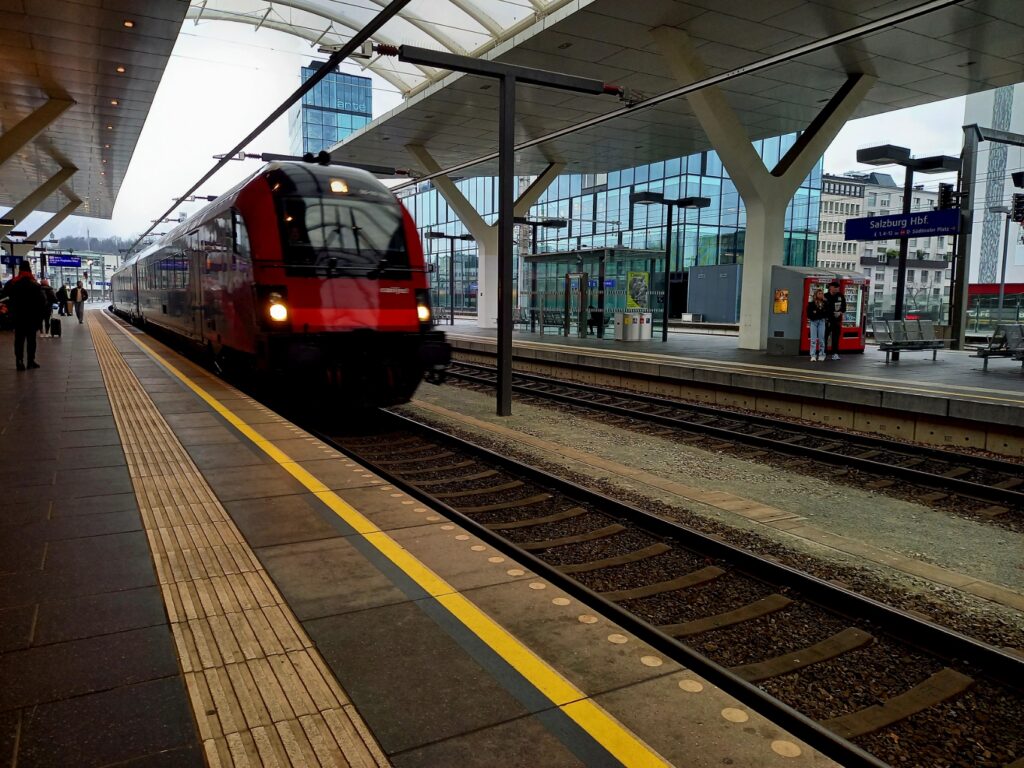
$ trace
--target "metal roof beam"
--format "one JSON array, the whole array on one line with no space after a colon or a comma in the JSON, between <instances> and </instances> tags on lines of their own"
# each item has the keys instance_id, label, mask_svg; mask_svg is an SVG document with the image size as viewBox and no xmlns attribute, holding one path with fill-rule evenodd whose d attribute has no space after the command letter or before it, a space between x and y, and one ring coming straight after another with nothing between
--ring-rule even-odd
<instances>
[{"instance_id":1,"label":"metal roof beam","mask_svg":"<svg viewBox=\"0 0 1024 768\"><path fill-rule=\"evenodd\" d=\"M36 210L37 206L53 193L58 190L61 185L77 172L77 167L69 166L60 169L55 175L45 182L9 211L4 216L19 222Z\"/></svg>"},{"instance_id":2,"label":"metal roof beam","mask_svg":"<svg viewBox=\"0 0 1024 768\"><path fill-rule=\"evenodd\" d=\"M82 201L76 197L71 199L63 208L51 217L35 231L30 234L27 239L39 243L58 226L82 204Z\"/></svg>"},{"instance_id":3,"label":"metal roof beam","mask_svg":"<svg viewBox=\"0 0 1024 768\"><path fill-rule=\"evenodd\" d=\"M453 39L437 28L434 24L426 22L399 12L398 16L424 33L446 48L450 52L461 54L467 54L466 50ZM386 5L386 0L369 0L382 8Z\"/></svg>"},{"instance_id":4,"label":"metal roof beam","mask_svg":"<svg viewBox=\"0 0 1024 768\"><path fill-rule=\"evenodd\" d=\"M202 17L207 20L222 21L244 24L255 26L259 20L254 17L232 12L206 8L202 13ZM311 29L307 35L304 29L284 22L271 21L260 22L263 27L283 32L308 41L312 44L315 40ZM404 95L408 94L415 86L402 79L398 74L371 65L366 67L390 83ZM435 71L429 68L417 67L428 78L434 76ZM357 30L341 20L330 18L329 20L350 29ZM195 8L191 7L185 18L198 18L198 14L193 15ZM373 38L382 43L389 44L386 39L378 35Z\"/></svg>"},{"instance_id":5,"label":"metal roof beam","mask_svg":"<svg viewBox=\"0 0 1024 768\"><path fill-rule=\"evenodd\" d=\"M66 110L74 104L73 100L51 98L33 112L17 123L14 127L0 135L0 166L17 152L29 143Z\"/></svg>"},{"instance_id":6,"label":"metal roof beam","mask_svg":"<svg viewBox=\"0 0 1024 768\"><path fill-rule=\"evenodd\" d=\"M500 24L483 11L471 0L449 0L449 2L467 14L488 31L492 38L496 39L501 36L503 30Z\"/></svg>"}]
</instances>

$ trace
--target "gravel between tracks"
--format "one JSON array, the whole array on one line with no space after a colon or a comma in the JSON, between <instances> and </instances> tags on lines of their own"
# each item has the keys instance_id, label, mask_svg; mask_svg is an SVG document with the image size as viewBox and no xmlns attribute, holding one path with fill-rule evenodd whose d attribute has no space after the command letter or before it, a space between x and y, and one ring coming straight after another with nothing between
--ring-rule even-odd
<instances>
[{"instance_id":1,"label":"gravel between tracks","mask_svg":"<svg viewBox=\"0 0 1024 768\"><path fill-rule=\"evenodd\" d=\"M820 528L849 536L1019 589L1024 585L1024 570L1020 563L1023 537L899 500L824 482L803 475L673 443L564 414L554 419L549 409L516 402L512 418L493 417L493 396L462 389L423 387L418 399L556 443L573 447L636 469L688 484L730 492L803 515ZM856 590L887 603L929 615L936 621L999 646L1024 648L1024 614L905 573L889 569L750 521L575 462L438 416L413 405L403 408L411 415L496 450L552 470L579 483L693 527L824 578L842 581ZM545 514L534 510L522 517Z\"/></svg>"}]
</instances>

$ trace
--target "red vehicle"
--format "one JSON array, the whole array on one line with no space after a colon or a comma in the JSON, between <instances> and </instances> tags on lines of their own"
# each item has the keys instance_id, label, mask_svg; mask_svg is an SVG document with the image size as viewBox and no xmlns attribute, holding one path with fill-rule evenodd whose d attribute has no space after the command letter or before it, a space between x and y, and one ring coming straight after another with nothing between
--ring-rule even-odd
<instances>
[{"instance_id":1,"label":"red vehicle","mask_svg":"<svg viewBox=\"0 0 1024 768\"><path fill-rule=\"evenodd\" d=\"M368 406L407 402L424 376L439 376L450 360L450 348L441 332L434 331L422 247L412 219L394 195L369 173L358 169L291 162L272 162L127 261L112 277L112 309L137 324L157 326L195 345L218 367L321 377L354 401Z\"/></svg>"}]
</instances>

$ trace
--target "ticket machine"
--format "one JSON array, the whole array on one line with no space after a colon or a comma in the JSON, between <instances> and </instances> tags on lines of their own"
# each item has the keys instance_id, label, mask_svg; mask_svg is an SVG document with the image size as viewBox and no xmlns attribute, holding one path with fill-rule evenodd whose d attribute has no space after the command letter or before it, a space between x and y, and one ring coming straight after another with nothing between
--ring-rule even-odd
<instances>
[{"instance_id":1,"label":"ticket machine","mask_svg":"<svg viewBox=\"0 0 1024 768\"><path fill-rule=\"evenodd\" d=\"M809 354L809 327L807 317L807 306L818 288L827 293L829 284L834 280L840 281L840 291L846 296L847 308L843 320L839 346L840 352L861 353L865 350L865 330L869 280L861 274L808 267L773 266L772 281L767 350L769 354L786 355Z\"/></svg>"}]
</instances>

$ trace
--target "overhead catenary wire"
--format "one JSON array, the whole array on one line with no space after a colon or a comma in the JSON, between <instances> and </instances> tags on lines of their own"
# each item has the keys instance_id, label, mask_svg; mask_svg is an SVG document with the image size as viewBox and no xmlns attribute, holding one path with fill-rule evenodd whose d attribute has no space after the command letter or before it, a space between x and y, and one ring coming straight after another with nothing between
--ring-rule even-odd
<instances>
[{"instance_id":1,"label":"overhead catenary wire","mask_svg":"<svg viewBox=\"0 0 1024 768\"><path fill-rule=\"evenodd\" d=\"M205 174L178 198L188 197L194 193L221 168L246 147L303 96L334 70L337 65L352 53L412 0L392 0L372 21L356 33L347 44L333 54L295 91L265 119L233 148L228 152ZM129 254L157 227L153 224L141 234L128 250ZM176 202L156 219L160 220L168 218L180 205Z\"/></svg>"}]
</instances>

